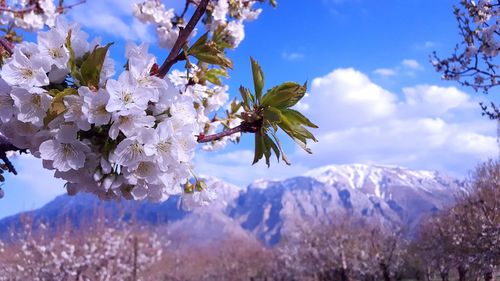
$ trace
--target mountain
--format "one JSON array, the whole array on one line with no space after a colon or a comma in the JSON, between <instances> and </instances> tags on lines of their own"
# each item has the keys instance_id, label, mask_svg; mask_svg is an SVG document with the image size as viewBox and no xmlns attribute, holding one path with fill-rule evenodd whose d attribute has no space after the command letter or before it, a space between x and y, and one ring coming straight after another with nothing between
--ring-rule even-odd
<instances>
[{"instance_id":1,"label":"mountain","mask_svg":"<svg viewBox=\"0 0 500 281\"><path fill-rule=\"evenodd\" d=\"M463 186L462 182L437 172L425 171L417 171L399 167L355 164L351 165L325 166L308 172L302 177L293 178L282 181L271 181L263 180L255 182L248 187L228 209L228 214L240 223L242 227L256 235L260 240L272 245L278 242L284 233L290 233L300 226L301 220L325 219L333 221L337 218L334 214L347 214L361 216L380 221L383 225L407 225L411 230L415 228L421 218L435 212L452 203L454 196Z\"/></svg>"},{"instance_id":2,"label":"mountain","mask_svg":"<svg viewBox=\"0 0 500 281\"><path fill-rule=\"evenodd\" d=\"M179 197L174 196L162 203L156 204L148 202L122 201L103 202L91 195L83 194L71 197L65 195L57 198L40 209L26 213L33 221L35 226L43 221L52 230L68 221L75 227L82 227L95 222L95 216L106 218L108 222L133 220L143 223L158 225L168 224L167 229L175 237L191 241L209 241L223 238L230 234L245 237L254 237L269 245L275 245L283 236L296 230L304 220L335 221L341 215L353 215L365 217L389 226L402 225L414 228L422 217L431 214L453 202L454 194L463 187L463 183L438 172L430 171L419 171L398 167L353 164L355 165L331 165L312 170L301 176L280 181L272 180L257 180L244 189L213 178L208 178L206 182L217 190L218 198L212 205L192 210L179 209ZM21 227L22 214L0 220L0 238L6 239L9 228L15 232Z\"/></svg>"}]
</instances>

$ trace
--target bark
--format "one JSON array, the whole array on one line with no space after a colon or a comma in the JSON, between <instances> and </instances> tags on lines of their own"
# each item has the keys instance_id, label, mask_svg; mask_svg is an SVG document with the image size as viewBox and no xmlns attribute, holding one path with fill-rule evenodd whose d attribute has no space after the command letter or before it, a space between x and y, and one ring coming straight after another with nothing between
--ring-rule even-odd
<instances>
[{"instance_id":1,"label":"bark","mask_svg":"<svg viewBox=\"0 0 500 281\"><path fill-rule=\"evenodd\" d=\"M484 280L487 281L493 281L493 272L491 271L487 271L489 272L484 273Z\"/></svg>"},{"instance_id":2,"label":"bark","mask_svg":"<svg viewBox=\"0 0 500 281\"><path fill-rule=\"evenodd\" d=\"M458 266L457 270L459 275L459 279L457 280L462 281L466 281L466 275L468 270L465 266L461 265L459 266Z\"/></svg>"},{"instance_id":3,"label":"bark","mask_svg":"<svg viewBox=\"0 0 500 281\"><path fill-rule=\"evenodd\" d=\"M380 262L380 267L382 271L383 276L383 280L386 281L391 281L390 277L389 266L387 265L383 262L381 264Z\"/></svg>"},{"instance_id":4,"label":"bark","mask_svg":"<svg viewBox=\"0 0 500 281\"><path fill-rule=\"evenodd\" d=\"M449 271L447 270L442 271L440 272L440 276L442 281L449 281Z\"/></svg>"}]
</instances>

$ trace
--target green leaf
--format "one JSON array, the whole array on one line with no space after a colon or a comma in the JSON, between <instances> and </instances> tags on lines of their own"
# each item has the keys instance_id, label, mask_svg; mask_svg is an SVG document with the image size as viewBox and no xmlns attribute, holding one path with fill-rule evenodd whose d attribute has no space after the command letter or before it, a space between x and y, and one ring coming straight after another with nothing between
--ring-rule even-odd
<instances>
[{"instance_id":1,"label":"green leaf","mask_svg":"<svg viewBox=\"0 0 500 281\"><path fill-rule=\"evenodd\" d=\"M71 42L72 30L69 30L68 35L67 35L65 44L69 52L69 56L68 65L71 76L79 81L83 80L82 79L80 72L78 70L77 66L77 62L74 50L73 50Z\"/></svg>"},{"instance_id":2,"label":"green leaf","mask_svg":"<svg viewBox=\"0 0 500 281\"><path fill-rule=\"evenodd\" d=\"M276 108L269 106L263 110L263 113L264 121L267 121L272 124L275 123L280 123L282 119L282 114L280 110Z\"/></svg>"},{"instance_id":3,"label":"green leaf","mask_svg":"<svg viewBox=\"0 0 500 281\"><path fill-rule=\"evenodd\" d=\"M208 70L205 72L205 79L213 84L218 85L220 86L222 83L220 77L222 76L227 78L228 76L227 71L224 69L217 68L213 68Z\"/></svg>"},{"instance_id":4,"label":"green leaf","mask_svg":"<svg viewBox=\"0 0 500 281\"><path fill-rule=\"evenodd\" d=\"M307 88L306 84L302 86L296 83L292 82L286 82L269 90L266 94L262 99L261 106L272 106L278 108L286 108L294 106L300 99L302 99L306 92Z\"/></svg>"},{"instance_id":5,"label":"green leaf","mask_svg":"<svg viewBox=\"0 0 500 281\"><path fill-rule=\"evenodd\" d=\"M103 47L98 47L96 46L92 52L82 64L80 71L81 73L81 81L82 85L97 87L100 79L100 75L108 49L114 43L109 43Z\"/></svg>"},{"instance_id":6,"label":"green leaf","mask_svg":"<svg viewBox=\"0 0 500 281\"><path fill-rule=\"evenodd\" d=\"M229 49L234 49L234 47L227 40L228 36L228 32L225 27L227 27L223 25L220 25L214 32L212 38L212 42L214 42L220 50Z\"/></svg>"},{"instance_id":7,"label":"green leaf","mask_svg":"<svg viewBox=\"0 0 500 281\"><path fill-rule=\"evenodd\" d=\"M281 123L278 124L279 127L297 143L303 149L310 154L313 152L306 146L307 144L307 139L310 138L315 141L317 141L316 140L313 135L300 125L292 125L286 117L284 118L283 118Z\"/></svg>"},{"instance_id":8,"label":"green leaf","mask_svg":"<svg viewBox=\"0 0 500 281\"><path fill-rule=\"evenodd\" d=\"M248 89L242 86L240 86L239 91L240 89L240 94L241 94L244 106L246 106L249 108L251 108L253 103L255 103L254 97L253 96Z\"/></svg>"},{"instance_id":9,"label":"green leaf","mask_svg":"<svg viewBox=\"0 0 500 281\"><path fill-rule=\"evenodd\" d=\"M264 134L264 142L266 147L266 151L268 149L272 149L274 152L277 158L278 163L279 162L280 152L279 148L277 146L274 142L269 136L268 134ZM269 167L269 162L267 161L266 162L268 165ZM265 159L267 160L269 159Z\"/></svg>"},{"instance_id":10,"label":"green leaf","mask_svg":"<svg viewBox=\"0 0 500 281\"><path fill-rule=\"evenodd\" d=\"M260 103L263 88L264 84L264 75L260 66L252 57L250 59L251 61L253 77L255 93L257 101L257 103Z\"/></svg>"},{"instance_id":11,"label":"green leaf","mask_svg":"<svg viewBox=\"0 0 500 281\"><path fill-rule=\"evenodd\" d=\"M66 107L64 105L64 97L70 95L76 95L78 94L76 89L72 88L66 88L65 90L60 92L56 90L52 90L48 93L55 97L52 100L51 106L47 112L47 116L44 119L44 126L46 126L53 120L58 116L66 111Z\"/></svg>"},{"instance_id":12,"label":"green leaf","mask_svg":"<svg viewBox=\"0 0 500 281\"><path fill-rule=\"evenodd\" d=\"M208 32L207 32L199 38L198 39L193 45L189 48L188 53L191 53L192 50L195 50L196 53L196 49L201 47L206 44L206 43L208 39Z\"/></svg>"},{"instance_id":13,"label":"green leaf","mask_svg":"<svg viewBox=\"0 0 500 281\"><path fill-rule=\"evenodd\" d=\"M195 57L199 60L206 63L211 64L219 65L224 67L231 68L233 67L232 61L225 56L224 52L218 49L215 44L210 44L214 42L209 42L204 45L200 46L195 49L190 50L189 54Z\"/></svg>"},{"instance_id":14,"label":"green leaf","mask_svg":"<svg viewBox=\"0 0 500 281\"><path fill-rule=\"evenodd\" d=\"M252 165L256 163L263 157L265 148L264 138L260 132L256 132L255 135L255 152L254 159Z\"/></svg>"},{"instance_id":15,"label":"green leaf","mask_svg":"<svg viewBox=\"0 0 500 281\"><path fill-rule=\"evenodd\" d=\"M277 1L275 0L270 0L270 4L274 7L278 6L277 5Z\"/></svg>"},{"instance_id":16,"label":"green leaf","mask_svg":"<svg viewBox=\"0 0 500 281\"><path fill-rule=\"evenodd\" d=\"M274 131L271 131L271 134L277 145L281 154L282 159L287 165L291 165L291 164L288 159L285 153L279 140Z\"/></svg>"},{"instance_id":17,"label":"green leaf","mask_svg":"<svg viewBox=\"0 0 500 281\"><path fill-rule=\"evenodd\" d=\"M313 128L318 128L318 126L313 123L307 118L304 115L297 111L292 109L283 109L282 112L282 114L286 116L291 122L296 124L300 124Z\"/></svg>"},{"instance_id":18,"label":"green leaf","mask_svg":"<svg viewBox=\"0 0 500 281\"><path fill-rule=\"evenodd\" d=\"M227 113L230 114L236 114L237 112L241 107L242 106L241 102L240 102L235 99L231 102L230 107L230 112Z\"/></svg>"}]
</instances>

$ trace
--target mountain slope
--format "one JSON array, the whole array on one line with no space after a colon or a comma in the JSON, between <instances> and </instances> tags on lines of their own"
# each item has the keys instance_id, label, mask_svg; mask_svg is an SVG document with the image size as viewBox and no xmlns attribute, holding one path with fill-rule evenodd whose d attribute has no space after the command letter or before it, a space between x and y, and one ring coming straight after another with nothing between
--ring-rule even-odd
<instances>
[{"instance_id":1,"label":"mountain slope","mask_svg":"<svg viewBox=\"0 0 500 281\"><path fill-rule=\"evenodd\" d=\"M228 213L246 229L268 244L276 244L284 233L291 233L301 226L303 220L321 219L325 221L334 221L345 214L361 216L378 221L386 225L393 226L407 225L412 231L422 217L441 209L452 202L455 194L464 184L438 172L412 170L399 167L354 164L350 165L326 166L307 172L305 176L279 181L268 181L262 180L255 182L248 187L230 207Z\"/></svg>"},{"instance_id":2,"label":"mountain slope","mask_svg":"<svg viewBox=\"0 0 500 281\"><path fill-rule=\"evenodd\" d=\"M174 196L160 204L127 201L117 202L102 202L90 195L80 194L75 197L61 196L40 209L29 213L35 223L46 222L49 228L55 228L63 222L69 221L77 228L93 222L98 215L112 221L133 219L139 222L160 225L167 224L170 233L191 241L224 239L229 233L239 236L253 236L269 245L276 245L285 234L294 232L303 225L304 220L320 220L326 222L333 222L343 215L361 216L389 226L404 225L414 228L422 217L441 209L452 202L454 194L464 185L460 182L437 172L411 170L406 168L356 164L352 165L327 166L312 170L302 176L279 181L259 180L242 189L213 178L208 178L207 183L215 187L219 196L218 200L208 207L204 207L191 211L179 209L179 197ZM20 215L0 220L0 238L5 238L8 228L17 229L21 228Z\"/></svg>"}]
</instances>

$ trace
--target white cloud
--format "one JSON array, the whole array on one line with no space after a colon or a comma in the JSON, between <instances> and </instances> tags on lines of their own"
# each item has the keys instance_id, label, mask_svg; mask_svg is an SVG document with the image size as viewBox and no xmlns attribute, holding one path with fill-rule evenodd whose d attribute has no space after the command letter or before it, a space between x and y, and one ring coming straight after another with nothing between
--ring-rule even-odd
<instances>
[{"instance_id":1,"label":"white cloud","mask_svg":"<svg viewBox=\"0 0 500 281\"><path fill-rule=\"evenodd\" d=\"M417 61L413 59L404 59L399 65L392 68L379 68L373 71L373 73L382 77L391 77L396 76L401 74L409 76L415 76L415 71L418 71L423 70L423 66Z\"/></svg>"},{"instance_id":2,"label":"white cloud","mask_svg":"<svg viewBox=\"0 0 500 281\"><path fill-rule=\"evenodd\" d=\"M391 116L396 109L395 96L388 91L377 85L371 82L367 76L351 68L346 69L338 69L330 73L323 77L316 78L312 80L309 96L304 98L303 103L308 104L310 109L305 113L321 127L326 130L334 130L348 128L363 124L379 122L383 121L386 117Z\"/></svg>"},{"instance_id":3,"label":"white cloud","mask_svg":"<svg viewBox=\"0 0 500 281\"><path fill-rule=\"evenodd\" d=\"M309 97L304 99L304 103L310 104L310 118L321 127L316 133L320 143L312 145L314 155L303 158L312 166L322 165L331 163L372 162L386 164L397 164L417 168L438 169L447 170L454 173L463 173L477 162L488 157L495 157L498 152L495 134L495 123L480 117L478 105L465 93L454 87L441 87L429 85L419 85L403 89L404 96L400 97L371 82L365 74L352 69L339 69L319 79L321 87L313 83ZM345 99L356 92L356 102L345 107ZM462 116L475 116L466 120ZM331 125L338 123L342 125Z\"/></svg>"},{"instance_id":4,"label":"white cloud","mask_svg":"<svg viewBox=\"0 0 500 281\"><path fill-rule=\"evenodd\" d=\"M196 156L195 162L196 172L202 175L208 175L216 177L239 186L244 187L253 181L259 179L284 179L301 175L307 171L308 167L303 166L299 161L293 162L291 166L287 166L283 162L277 163L275 156L271 162L270 169L266 166L263 160L252 166L254 152L250 150L239 150L231 152L221 152L217 153L211 152L199 152Z\"/></svg>"},{"instance_id":5,"label":"white cloud","mask_svg":"<svg viewBox=\"0 0 500 281\"><path fill-rule=\"evenodd\" d=\"M430 41L425 41L425 42L417 44L415 45L416 49L421 50L425 50L429 49L434 48L438 45L436 42Z\"/></svg>"},{"instance_id":6,"label":"white cloud","mask_svg":"<svg viewBox=\"0 0 500 281\"><path fill-rule=\"evenodd\" d=\"M470 96L454 87L449 87L445 88L431 85L417 85L419 86L403 88L403 91L405 98L404 104L401 105L402 111L402 115L410 113L424 115L442 115L453 109L470 109L477 110L477 103L471 101Z\"/></svg>"},{"instance_id":7,"label":"white cloud","mask_svg":"<svg viewBox=\"0 0 500 281\"><path fill-rule=\"evenodd\" d=\"M385 77L389 77L398 75L397 70L389 68L379 68L373 71L374 74L379 75Z\"/></svg>"},{"instance_id":8,"label":"white cloud","mask_svg":"<svg viewBox=\"0 0 500 281\"><path fill-rule=\"evenodd\" d=\"M274 163L269 170L262 165L250 166L254 151L248 150L212 155L206 154L197 156L197 168L205 173L217 176L240 185L244 185L257 178L289 177L298 175L311 168L329 164L372 163L403 166L418 169L435 169L461 177L478 162L498 155L498 147L496 141L496 124L486 118L480 116L480 110L476 101L467 94L454 87L441 87L433 85L418 85L402 89L402 94L397 95L372 82L366 75L352 68L335 70L325 76L314 79L308 96L302 100L303 113L321 128L312 130L320 142L310 144L314 154L308 155L300 149L288 149L292 166Z\"/></svg>"},{"instance_id":9,"label":"white cloud","mask_svg":"<svg viewBox=\"0 0 500 281\"><path fill-rule=\"evenodd\" d=\"M417 61L413 59L406 59L401 62L401 65L405 68L413 70L422 70L423 68L418 61Z\"/></svg>"},{"instance_id":10,"label":"white cloud","mask_svg":"<svg viewBox=\"0 0 500 281\"><path fill-rule=\"evenodd\" d=\"M74 21L79 22L85 29L93 31L99 34L107 34L121 39L130 40L136 40L152 42L155 38L150 28L144 24L135 19L132 14L132 7L133 3L140 2L140 0L100 0L98 1L87 1L85 4L72 8L69 13L69 18ZM173 3L174 6L178 4Z\"/></svg>"},{"instance_id":11,"label":"white cloud","mask_svg":"<svg viewBox=\"0 0 500 281\"><path fill-rule=\"evenodd\" d=\"M305 56L304 54L296 52L283 52L281 55L284 60L293 61L295 61L303 59Z\"/></svg>"}]
</instances>

